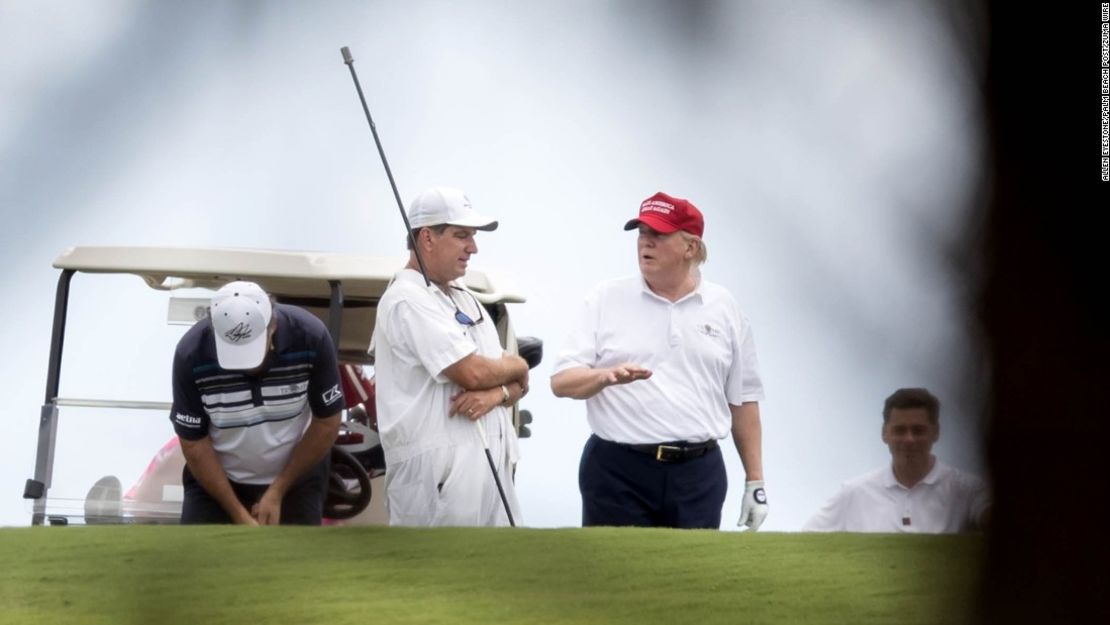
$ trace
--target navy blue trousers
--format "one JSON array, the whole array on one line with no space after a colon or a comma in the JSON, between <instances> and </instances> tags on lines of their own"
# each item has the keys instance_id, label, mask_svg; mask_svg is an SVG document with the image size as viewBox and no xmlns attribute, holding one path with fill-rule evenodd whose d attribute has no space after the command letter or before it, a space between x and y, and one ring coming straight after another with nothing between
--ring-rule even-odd
<instances>
[{"instance_id":1,"label":"navy blue trousers","mask_svg":"<svg viewBox=\"0 0 1110 625\"><path fill-rule=\"evenodd\" d=\"M330 455L309 471L287 492L282 501L280 524L285 525L318 525L322 523L323 507L330 470ZM180 524L229 524L233 521L216 499L211 496L195 478L186 466L183 470L184 499ZM243 484L231 481L231 485L238 499L249 511L265 492L268 485Z\"/></svg>"},{"instance_id":2,"label":"navy blue trousers","mask_svg":"<svg viewBox=\"0 0 1110 625\"><path fill-rule=\"evenodd\" d=\"M719 529L722 509L727 489L727 476L720 447L713 449L703 456L682 462L666 463L658 461L651 455L591 435L584 448L580 464L579 483L582 500L583 526L627 526Z\"/></svg>"}]
</instances>

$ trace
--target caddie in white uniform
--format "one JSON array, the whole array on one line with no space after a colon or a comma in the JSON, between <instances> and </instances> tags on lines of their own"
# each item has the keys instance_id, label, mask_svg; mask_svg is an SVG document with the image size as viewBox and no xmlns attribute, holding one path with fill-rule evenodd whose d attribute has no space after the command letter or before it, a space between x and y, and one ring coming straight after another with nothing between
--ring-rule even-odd
<instances>
[{"instance_id":1,"label":"caddie in white uniform","mask_svg":"<svg viewBox=\"0 0 1110 625\"><path fill-rule=\"evenodd\" d=\"M421 193L411 204L408 213L411 231L409 264L395 276L379 303L372 345L375 361L377 417L386 464L387 506L391 525L422 526L485 526L508 525L508 519L489 465L476 422L481 420L515 522L521 520L511 473L518 454L516 432L511 422L510 408L528 389L528 366L522 358L503 352L494 324L475 297L453 282L464 275L471 256L477 253L476 231L495 231L498 222L475 212L466 196L456 189L434 188ZM418 247L431 285L425 283L412 244Z\"/></svg>"},{"instance_id":2,"label":"caddie in white uniform","mask_svg":"<svg viewBox=\"0 0 1110 625\"><path fill-rule=\"evenodd\" d=\"M658 192L641 203L639 217L626 223L625 230L637 228L640 275L601 283L587 298L583 311L560 353L550 385L557 396L586 400L587 418L593 433L583 449L579 475L584 525L657 526L719 529L728 480L718 440L731 435L747 475L740 524L757 530L768 510L764 492L759 404L763 394L751 328L730 294L722 287L702 279L698 266L706 260L703 214L689 201Z\"/></svg>"},{"instance_id":3,"label":"caddie in white uniform","mask_svg":"<svg viewBox=\"0 0 1110 625\"><path fill-rule=\"evenodd\" d=\"M990 496L986 483L980 477L953 468L939 461L930 451L939 437L939 400L924 388L902 388L886 399L883 412L882 440L888 445L892 459L891 464L843 483L841 489L803 526L802 531L877 532L890 533L958 533L981 529L989 522Z\"/></svg>"}]
</instances>

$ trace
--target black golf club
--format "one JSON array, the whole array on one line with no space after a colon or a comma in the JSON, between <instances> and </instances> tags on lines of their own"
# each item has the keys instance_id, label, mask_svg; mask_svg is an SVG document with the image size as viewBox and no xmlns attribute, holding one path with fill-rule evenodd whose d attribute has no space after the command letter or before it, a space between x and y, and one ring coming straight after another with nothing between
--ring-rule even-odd
<instances>
[{"instance_id":1,"label":"black golf club","mask_svg":"<svg viewBox=\"0 0 1110 625\"><path fill-rule=\"evenodd\" d=\"M403 221L406 229L406 235L415 254L421 274L424 278L427 286L431 286L427 276L425 266L412 234L412 230L406 214L393 176L377 132L376 127L369 110L356 72L353 66L354 60L348 48L343 46L341 52L344 62L348 67L355 85L360 101L371 130L379 154L389 181Z\"/></svg>"},{"instance_id":2,"label":"black golf club","mask_svg":"<svg viewBox=\"0 0 1110 625\"><path fill-rule=\"evenodd\" d=\"M406 229L406 233L415 256L426 285L431 286L430 281L427 276L426 269L415 240L396 185L365 98L357 74L353 66L354 60L347 46L343 46L340 51L345 64L348 66L358 94L364 112L370 127L376 146L388 178ZM491 453L485 431L480 421L474 421L477 425L487 459L510 525L515 528L515 524L508 501Z\"/></svg>"}]
</instances>

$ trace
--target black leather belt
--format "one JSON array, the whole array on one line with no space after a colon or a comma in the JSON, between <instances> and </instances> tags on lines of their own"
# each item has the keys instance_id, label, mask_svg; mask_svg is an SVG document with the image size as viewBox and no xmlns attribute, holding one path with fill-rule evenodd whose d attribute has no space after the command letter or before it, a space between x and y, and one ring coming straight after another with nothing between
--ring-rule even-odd
<instances>
[{"instance_id":1,"label":"black leather belt","mask_svg":"<svg viewBox=\"0 0 1110 625\"><path fill-rule=\"evenodd\" d=\"M628 449L653 456L658 462L682 462L701 457L713 450L718 448L718 443L715 439L700 443L678 442L672 442L656 444L630 444L616 443L621 446Z\"/></svg>"}]
</instances>

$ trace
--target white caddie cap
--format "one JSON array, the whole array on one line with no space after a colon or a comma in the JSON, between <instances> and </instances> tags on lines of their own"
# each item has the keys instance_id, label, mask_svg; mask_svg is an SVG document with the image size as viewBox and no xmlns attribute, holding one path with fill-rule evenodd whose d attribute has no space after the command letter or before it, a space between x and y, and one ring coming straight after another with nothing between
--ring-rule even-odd
<instances>
[{"instance_id":1,"label":"white caddie cap","mask_svg":"<svg viewBox=\"0 0 1110 625\"><path fill-rule=\"evenodd\" d=\"M478 214L474 211L468 198L463 192L452 188L438 187L426 190L417 196L410 205L408 213L409 226L413 229L444 224L473 228L485 231L494 231L498 226L497 220Z\"/></svg>"},{"instance_id":2,"label":"white caddie cap","mask_svg":"<svg viewBox=\"0 0 1110 625\"><path fill-rule=\"evenodd\" d=\"M269 295L258 285L252 282L234 281L220 288L211 300L210 315L215 338L218 362L221 368L231 370L246 370L256 368L262 364L267 353L267 329L273 313Z\"/></svg>"}]
</instances>

